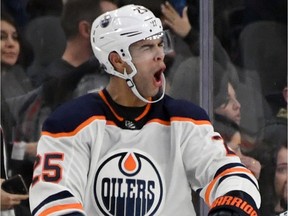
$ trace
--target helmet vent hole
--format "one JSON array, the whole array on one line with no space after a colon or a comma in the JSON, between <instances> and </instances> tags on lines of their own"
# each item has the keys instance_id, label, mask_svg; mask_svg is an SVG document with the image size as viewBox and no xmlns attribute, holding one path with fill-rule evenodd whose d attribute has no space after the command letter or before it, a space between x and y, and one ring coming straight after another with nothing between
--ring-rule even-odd
<instances>
[{"instance_id":1,"label":"helmet vent hole","mask_svg":"<svg viewBox=\"0 0 288 216\"><path fill-rule=\"evenodd\" d=\"M119 51L121 52L123 57L125 56L124 50L122 49Z\"/></svg>"}]
</instances>

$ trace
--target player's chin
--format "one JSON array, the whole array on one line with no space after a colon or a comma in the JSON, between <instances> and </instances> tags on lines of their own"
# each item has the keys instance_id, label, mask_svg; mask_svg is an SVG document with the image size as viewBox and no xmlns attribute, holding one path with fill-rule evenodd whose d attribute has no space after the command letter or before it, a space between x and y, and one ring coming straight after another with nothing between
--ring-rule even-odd
<instances>
[{"instance_id":1,"label":"player's chin","mask_svg":"<svg viewBox=\"0 0 288 216\"><path fill-rule=\"evenodd\" d=\"M158 86L160 87L155 87L153 91L151 91L151 93L153 96L151 97L156 97L158 95L162 92L162 86Z\"/></svg>"},{"instance_id":2,"label":"player's chin","mask_svg":"<svg viewBox=\"0 0 288 216\"><path fill-rule=\"evenodd\" d=\"M163 89L162 88L158 88L157 92L156 90L152 97L155 99L153 100L156 100L163 96Z\"/></svg>"},{"instance_id":3,"label":"player's chin","mask_svg":"<svg viewBox=\"0 0 288 216\"><path fill-rule=\"evenodd\" d=\"M146 94L142 94L143 97L149 100L149 99L153 98L157 98L157 96L159 93L159 89L152 89L154 90L149 90L151 91L144 93Z\"/></svg>"}]
</instances>

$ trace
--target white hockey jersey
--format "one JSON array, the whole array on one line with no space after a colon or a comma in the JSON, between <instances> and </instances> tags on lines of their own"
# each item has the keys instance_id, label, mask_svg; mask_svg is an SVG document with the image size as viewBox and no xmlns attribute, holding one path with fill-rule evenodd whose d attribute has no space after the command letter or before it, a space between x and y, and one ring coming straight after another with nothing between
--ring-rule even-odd
<instances>
[{"instance_id":1,"label":"white hockey jersey","mask_svg":"<svg viewBox=\"0 0 288 216\"><path fill-rule=\"evenodd\" d=\"M157 215L166 216L194 216L195 212L191 200L191 188L199 193L209 207L220 196L230 191L243 191L249 194L259 209L260 205L260 196L258 190L258 184L252 173L242 165L238 157L225 146L219 134L214 131L206 113L203 109L186 101L172 99L166 95L163 100L154 104L147 104L140 115L133 119L125 118L115 109L115 105L105 89L97 93L89 94L76 99L61 107L46 120L38 146L37 159L35 163L33 180L30 190L30 205L32 214L37 216L48 215L63 215L76 212L89 216L105 215L132 216Z\"/></svg>"}]
</instances>

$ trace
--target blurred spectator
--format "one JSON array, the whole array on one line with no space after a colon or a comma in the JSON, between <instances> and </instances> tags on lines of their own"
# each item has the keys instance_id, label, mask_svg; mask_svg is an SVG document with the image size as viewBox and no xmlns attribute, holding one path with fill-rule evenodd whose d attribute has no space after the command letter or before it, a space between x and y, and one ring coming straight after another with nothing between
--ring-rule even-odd
<instances>
[{"instance_id":1,"label":"blurred spectator","mask_svg":"<svg viewBox=\"0 0 288 216\"><path fill-rule=\"evenodd\" d=\"M100 88L108 82L108 77L106 73L102 73L97 59L94 58L90 42L90 30L92 23L96 17L102 13L102 12L99 6L99 1L89 0L70 0L65 4L61 18L61 24L65 34L67 42L66 43L66 47L61 58L55 60L48 66L44 72L47 76L44 86L44 93L47 97L49 105L53 109L60 104L75 97L88 92L90 85L88 83L96 80L97 85L93 82L93 88ZM84 76L89 77L86 80ZM57 94L52 92L57 91Z\"/></svg>"},{"instance_id":2,"label":"blurred spectator","mask_svg":"<svg viewBox=\"0 0 288 216\"><path fill-rule=\"evenodd\" d=\"M255 92L251 89L249 85L247 86L242 83L237 79L239 77L233 77L229 72L217 69L215 66L214 71L213 94L213 104L214 114L221 115L229 119L234 122L239 126L241 134L241 150L243 154L245 154L253 149L255 145L255 136L250 130L254 129L257 134L258 130L251 127L250 128L247 121L246 124L242 124L243 117L250 116L247 112L252 112L257 107L246 107L243 111L243 100L245 99L249 101L253 99L257 101L261 99L259 95L253 95ZM250 122L259 121L260 114L251 117ZM259 108L257 111L260 113L262 110ZM242 100L239 100L239 93ZM260 127L261 123L256 126ZM253 106L256 103L251 103Z\"/></svg>"},{"instance_id":3,"label":"blurred spectator","mask_svg":"<svg viewBox=\"0 0 288 216\"><path fill-rule=\"evenodd\" d=\"M269 216L274 216L287 211L287 159L288 155L287 146L287 121L284 122L274 121L266 125L259 133L257 140L257 146L251 155L252 155L258 160L259 160L262 166L261 174L259 180L259 186L262 199L262 202L260 210L262 215Z\"/></svg>"},{"instance_id":4,"label":"blurred spectator","mask_svg":"<svg viewBox=\"0 0 288 216\"><path fill-rule=\"evenodd\" d=\"M42 72L52 61L61 56L63 52L65 47L66 39L63 31L60 24L60 16L62 12L63 5L62 0L28 0L26 8L29 16L29 22L25 26L23 32L32 50L34 56L31 63L27 69L27 73L31 80L33 87L37 87L41 85L41 84L45 78L45 74Z\"/></svg>"},{"instance_id":5,"label":"blurred spectator","mask_svg":"<svg viewBox=\"0 0 288 216\"><path fill-rule=\"evenodd\" d=\"M14 97L27 93L32 87L21 63L22 45L21 35L11 15L4 11L1 11L1 185L5 178L11 177L14 173L18 173L16 170L11 158L14 147L13 143L14 131L16 120L12 114L12 107L8 105L7 100ZM22 216L31 215L29 209L27 200L28 196L21 196L7 193L1 190L1 215L11 215ZM5 135L3 132L4 129Z\"/></svg>"},{"instance_id":6,"label":"blurred spectator","mask_svg":"<svg viewBox=\"0 0 288 216\"><path fill-rule=\"evenodd\" d=\"M251 157L247 156L242 153L241 146L241 134L239 126L236 123L225 117L217 114L214 114L214 118L213 125L216 131L220 133L225 143L234 151L236 155L240 157L242 163L254 174L257 179L259 179L261 169L261 165L260 162Z\"/></svg>"},{"instance_id":7,"label":"blurred spectator","mask_svg":"<svg viewBox=\"0 0 288 216\"><path fill-rule=\"evenodd\" d=\"M225 121L224 119L229 122L230 120L230 126L231 126L230 130L235 131L237 128L237 133L235 134L241 133L235 137L238 138L238 147L240 147L238 153L242 153L238 155L240 158L242 163L246 165L248 169L250 169L254 174L256 178L259 178L260 171L261 167L260 163L252 157L248 157L243 150L243 136L247 136L245 131L242 131L241 124L240 126L241 120L241 105L238 100L236 92L238 88L239 84L236 80L232 78L226 73L220 70L214 70L214 75L216 79L214 79L214 90L213 88L214 97L213 95L214 100L213 104L214 110L214 120L219 123L219 120ZM232 138L226 130L225 132L224 139L228 143ZM237 145L237 143L234 143L235 148ZM222 133L224 133L224 130L222 129Z\"/></svg>"},{"instance_id":8,"label":"blurred spectator","mask_svg":"<svg viewBox=\"0 0 288 216\"><path fill-rule=\"evenodd\" d=\"M218 85L219 81L216 80L222 77L217 75L219 70L226 71L231 79L237 84L238 101L241 103L241 112L246 114L242 115L240 124L243 141L248 146L253 145L255 133L264 125L266 116L270 116L270 110L266 101L261 92L261 86L258 78L258 84L249 70L244 74L243 70L235 66L224 48L218 38L214 35L214 62L213 66L214 72L214 85ZM191 25L192 21L191 17L195 17L199 12L196 10L199 3L187 1L188 7L184 8L182 16L180 16L167 0L166 2L161 5L161 9L163 14L163 22L167 25L188 44L189 44L193 55L180 63L174 72L183 76L173 76L171 87L171 96L189 99L196 103L199 103L200 86L199 88L200 79L199 75L200 71L200 58L194 58L199 56L199 34L198 25L194 22L196 24Z\"/></svg>"},{"instance_id":9,"label":"blurred spectator","mask_svg":"<svg viewBox=\"0 0 288 216\"><path fill-rule=\"evenodd\" d=\"M183 9L182 16L178 13L168 1L165 1L165 3L161 4L161 11L163 15L163 19L164 25L167 25L174 33L182 38L187 44L190 48L191 51L194 56L200 56L200 51L199 47L200 43L199 34L199 1L188 1L187 6ZM237 71L235 67L232 63L226 51L221 44L218 38L214 36L214 61L218 63L224 69L236 75Z\"/></svg>"},{"instance_id":10,"label":"blurred spectator","mask_svg":"<svg viewBox=\"0 0 288 216\"><path fill-rule=\"evenodd\" d=\"M225 116L233 121L239 125L241 118L241 106L239 102L236 97L236 91L238 84L238 80L222 68L221 65L214 61L214 73L213 98L213 102L214 112L221 115ZM193 102L199 105L199 72L200 69L199 64L199 58L192 56L180 64L176 72L177 76L173 81L171 86L171 90L170 94L176 98L185 99Z\"/></svg>"},{"instance_id":11,"label":"blurred spectator","mask_svg":"<svg viewBox=\"0 0 288 216\"><path fill-rule=\"evenodd\" d=\"M33 89L32 88L30 81L25 72L23 68L18 62L20 57L21 49L21 36L17 30L14 22L11 16L5 12L2 12L1 15L1 112L2 120L5 120L5 124L3 126L5 129L7 136L8 136L7 143L11 143L14 135L14 121L12 115L10 119L7 117L9 113L13 113L13 110L15 107L9 105L8 101L12 98L24 95ZM9 129L5 127L9 125ZM16 121L16 116L14 118Z\"/></svg>"},{"instance_id":12,"label":"blurred spectator","mask_svg":"<svg viewBox=\"0 0 288 216\"><path fill-rule=\"evenodd\" d=\"M22 200L26 200L28 199L28 195L23 195L7 193L2 188L0 194L1 198L0 203L1 203L0 210L1 215L4 216L27 216L31 215L29 209L22 206L21 203ZM0 124L1 151L0 149L1 155L1 171L0 188L2 184L8 177L8 171L9 173L8 167L9 160L7 157L10 155L7 155L6 147L7 147L5 142L3 130L2 126Z\"/></svg>"},{"instance_id":13,"label":"blurred spectator","mask_svg":"<svg viewBox=\"0 0 288 216\"><path fill-rule=\"evenodd\" d=\"M10 166L9 169L9 176L20 173L28 186L31 182L34 159L36 151L37 143L33 142L20 136L19 123L22 119L21 117L28 114L21 110L19 109L24 105L21 100L17 103L10 103L12 99L26 97L26 93L30 92L33 89L29 79L24 70L21 64L22 44L22 35L17 29L12 17L8 15L5 11L2 11L1 16L1 123L5 131L5 143L7 143L7 153ZM27 130L31 129L26 122L26 123L22 125L23 130ZM23 204L24 208L29 208L29 204L26 200ZM20 212L20 215L25 215L24 212ZM15 113L14 110L20 110L19 112ZM34 108L30 114L35 111L35 105Z\"/></svg>"},{"instance_id":14,"label":"blurred spectator","mask_svg":"<svg viewBox=\"0 0 288 216\"><path fill-rule=\"evenodd\" d=\"M241 118L241 105L238 100L237 97L236 91L237 87L237 83L232 80L225 74L218 76L220 75L215 74L214 89L214 113L224 116L234 122L238 125L240 124Z\"/></svg>"},{"instance_id":15,"label":"blurred spectator","mask_svg":"<svg viewBox=\"0 0 288 216\"><path fill-rule=\"evenodd\" d=\"M27 25L25 31L25 35L33 50L34 56L33 60L31 64L27 69L27 73L32 83L34 88L39 87L43 83L47 76L44 71L48 65L56 59L60 58L63 53L65 48L66 40L60 21L60 17L56 16L45 15L36 18L30 21Z\"/></svg>"},{"instance_id":16,"label":"blurred spectator","mask_svg":"<svg viewBox=\"0 0 288 216\"><path fill-rule=\"evenodd\" d=\"M21 64L22 44L21 35L18 30L16 24L13 19L9 14L2 10L1 17L1 94L4 99L24 94L33 88L32 87L28 77L27 77L23 67Z\"/></svg>"}]
</instances>

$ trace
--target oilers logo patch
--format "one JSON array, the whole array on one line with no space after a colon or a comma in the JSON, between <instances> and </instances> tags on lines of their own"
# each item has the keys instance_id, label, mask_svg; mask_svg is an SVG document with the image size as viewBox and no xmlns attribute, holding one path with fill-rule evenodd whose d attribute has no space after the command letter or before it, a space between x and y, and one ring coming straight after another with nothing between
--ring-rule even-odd
<instances>
[{"instance_id":1,"label":"oilers logo patch","mask_svg":"<svg viewBox=\"0 0 288 216\"><path fill-rule=\"evenodd\" d=\"M108 216L116 215L119 216L144 216L156 215L160 212L162 204L164 203L164 190L163 179L155 162L147 155L142 152L136 151L121 151L105 157L99 165L96 174L94 184L94 195L97 207L98 207L103 215Z\"/></svg>"},{"instance_id":2,"label":"oilers logo patch","mask_svg":"<svg viewBox=\"0 0 288 216\"><path fill-rule=\"evenodd\" d=\"M105 15L103 19L101 20L100 25L102 28L106 28L110 23L112 18L111 17L110 15Z\"/></svg>"}]
</instances>

